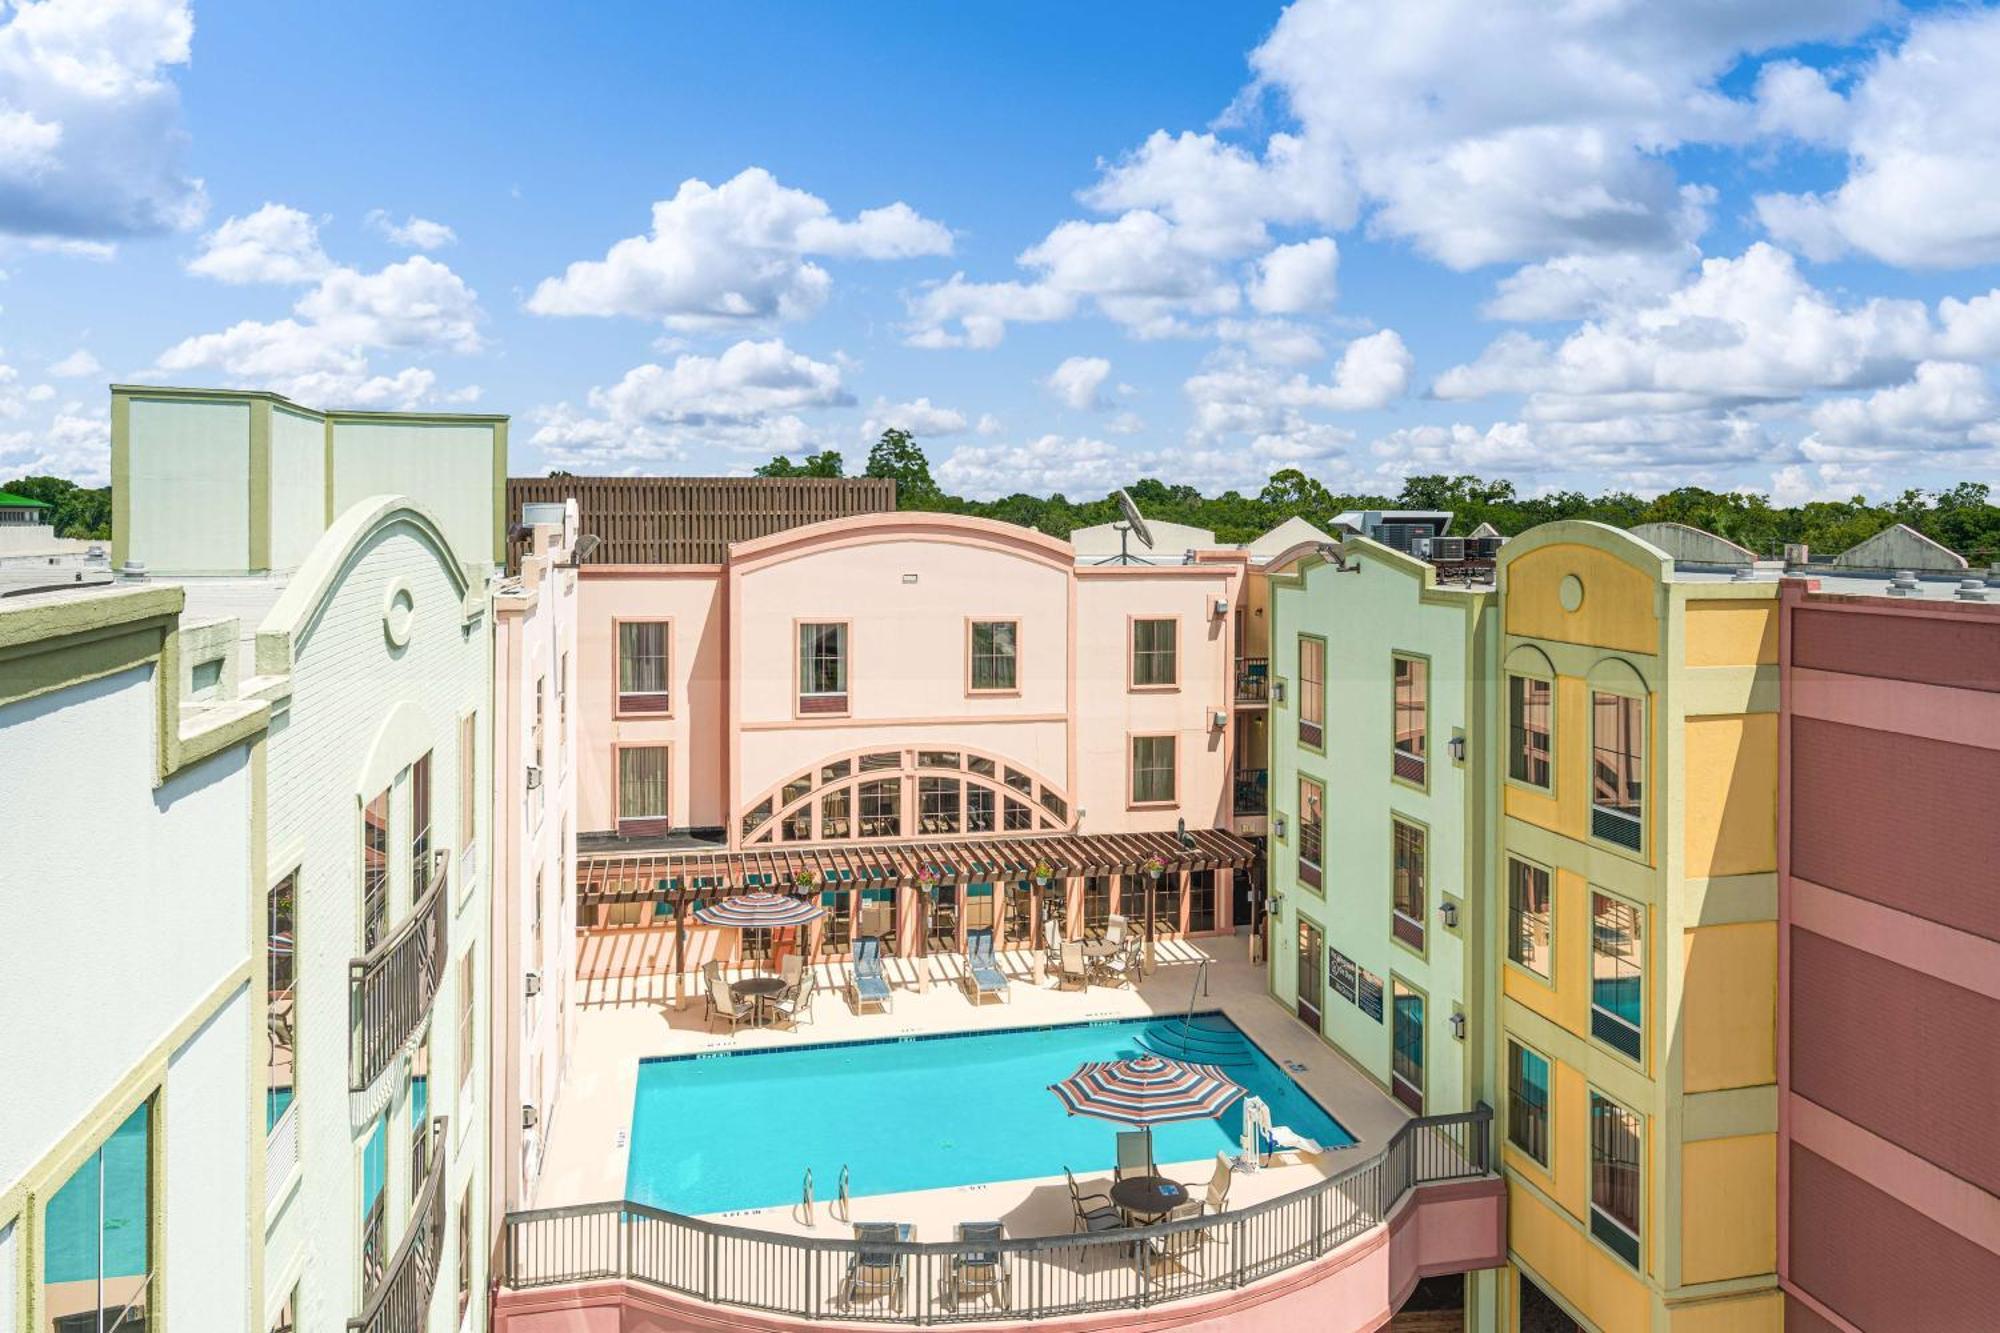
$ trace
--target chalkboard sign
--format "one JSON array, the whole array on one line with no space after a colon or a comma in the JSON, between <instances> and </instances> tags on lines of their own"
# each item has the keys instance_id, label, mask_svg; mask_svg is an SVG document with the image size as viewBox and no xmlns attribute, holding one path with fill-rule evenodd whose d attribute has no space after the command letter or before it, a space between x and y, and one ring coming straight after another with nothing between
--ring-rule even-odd
<instances>
[{"instance_id":1,"label":"chalkboard sign","mask_svg":"<svg viewBox=\"0 0 2000 1333\"><path fill-rule=\"evenodd\" d=\"M1384 1010L1384 987L1380 977L1363 968L1358 970L1357 1005L1367 1015L1378 1023L1383 1022Z\"/></svg>"},{"instance_id":2,"label":"chalkboard sign","mask_svg":"<svg viewBox=\"0 0 2000 1333\"><path fill-rule=\"evenodd\" d=\"M1353 960L1336 949L1329 949L1329 983L1333 991L1350 1003L1356 1002L1356 964Z\"/></svg>"}]
</instances>

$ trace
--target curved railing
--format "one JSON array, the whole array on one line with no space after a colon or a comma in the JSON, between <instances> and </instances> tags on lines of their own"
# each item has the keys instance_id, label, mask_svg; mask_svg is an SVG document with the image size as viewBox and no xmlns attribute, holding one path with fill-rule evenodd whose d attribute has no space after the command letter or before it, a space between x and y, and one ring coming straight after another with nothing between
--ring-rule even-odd
<instances>
[{"instance_id":1,"label":"curved railing","mask_svg":"<svg viewBox=\"0 0 2000 1333\"><path fill-rule=\"evenodd\" d=\"M418 1187L403 1240L382 1269L382 1276L369 1292L362 1312L347 1322L348 1333L401 1333L424 1328L441 1261L445 1220L444 1184L447 1119L439 1116L430 1123L431 1151L424 1177Z\"/></svg>"},{"instance_id":2,"label":"curved railing","mask_svg":"<svg viewBox=\"0 0 2000 1333\"><path fill-rule=\"evenodd\" d=\"M365 956L350 961L350 1091L362 1091L394 1060L429 1012L448 957L447 936L450 907L448 851L435 850L428 887L393 933Z\"/></svg>"},{"instance_id":3,"label":"curved railing","mask_svg":"<svg viewBox=\"0 0 2000 1333\"><path fill-rule=\"evenodd\" d=\"M716 1305L740 1307L811 1322L857 1321L915 1325L980 1320L1024 1320L1154 1305L1228 1291L1315 1260L1380 1224L1409 1188L1488 1174L1492 1110L1482 1103L1470 1112L1411 1120L1373 1157L1281 1198L1202 1217L1105 1232L1001 1240L972 1246L948 1241L858 1245L854 1240L776 1234L689 1217L627 1201L509 1213L504 1222L502 1282L516 1290L610 1280L630 1281Z\"/></svg>"}]
</instances>

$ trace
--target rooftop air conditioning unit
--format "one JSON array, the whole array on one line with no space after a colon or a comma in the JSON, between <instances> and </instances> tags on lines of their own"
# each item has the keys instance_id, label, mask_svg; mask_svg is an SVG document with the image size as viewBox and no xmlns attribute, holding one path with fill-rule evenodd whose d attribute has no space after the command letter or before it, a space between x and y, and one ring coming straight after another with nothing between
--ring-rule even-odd
<instances>
[{"instance_id":1,"label":"rooftop air conditioning unit","mask_svg":"<svg viewBox=\"0 0 2000 1333\"><path fill-rule=\"evenodd\" d=\"M1428 540L1429 558L1436 561L1463 561L1466 557L1466 539L1454 537L1435 537Z\"/></svg>"}]
</instances>

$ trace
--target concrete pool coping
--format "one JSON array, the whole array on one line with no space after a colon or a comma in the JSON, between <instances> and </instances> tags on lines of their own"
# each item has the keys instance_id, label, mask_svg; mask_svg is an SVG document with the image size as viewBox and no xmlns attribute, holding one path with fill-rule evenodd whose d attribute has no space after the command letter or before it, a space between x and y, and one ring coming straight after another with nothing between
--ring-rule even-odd
<instances>
[{"instance_id":1,"label":"concrete pool coping","mask_svg":"<svg viewBox=\"0 0 2000 1333\"><path fill-rule=\"evenodd\" d=\"M582 983L573 1002L570 1065L563 1099L546 1121L542 1166L531 1206L553 1207L623 1198L638 1068L644 1059L1084 1024L1107 1019L1170 1018L1186 1014L1200 963L1207 958L1208 995L1195 998L1195 1012L1220 1012L1357 1140L1308 1163L1233 1174L1230 1201L1233 1208L1291 1192L1378 1152L1410 1115L1381 1088L1268 995L1262 968L1248 963L1246 936L1162 941L1155 973L1132 988L1059 992L1030 982L1031 954L1018 950L1001 955L1011 981L1012 1003L973 1006L957 982L962 959L948 955L900 962L893 1011L856 1015L838 991L846 966L821 963L814 1021L800 1031L770 1028L717 1032L704 1028L702 999L691 990L685 1008L676 1008L671 978L645 962L664 953L665 932L632 932L633 967L625 974ZM917 1223L921 1239L946 1240L959 1220L998 1219L1012 1235L1059 1234L1071 1229L1067 1185L1057 1176L856 1197L852 1221L893 1220ZM820 1182L821 1200L809 1227L796 1204L705 1216L795 1234L847 1234L847 1224L829 1216L826 1199L835 1182ZM1164 1173L1205 1189L1215 1159L1160 1164ZM928 990L916 991L916 966L928 968ZM659 935L650 955L640 935Z\"/></svg>"}]
</instances>

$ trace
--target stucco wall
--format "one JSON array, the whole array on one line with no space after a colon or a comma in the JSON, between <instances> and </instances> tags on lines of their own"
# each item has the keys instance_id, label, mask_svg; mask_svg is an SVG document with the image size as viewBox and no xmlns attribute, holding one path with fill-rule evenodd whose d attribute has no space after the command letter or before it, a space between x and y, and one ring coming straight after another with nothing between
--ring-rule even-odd
<instances>
[{"instance_id":1,"label":"stucco wall","mask_svg":"<svg viewBox=\"0 0 2000 1333\"><path fill-rule=\"evenodd\" d=\"M275 570L296 569L326 526L325 480L325 426L320 417L275 406L271 408L270 448L271 474L269 505L270 523L270 567Z\"/></svg>"},{"instance_id":2,"label":"stucco wall","mask_svg":"<svg viewBox=\"0 0 2000 1333\"><path fill-rule=\"evenodd\" d=\"M478 708L486 736L491 644L484 615L466 622L459 586L446 572L453 557L407 519L393 519L362 538L296 640L290 706L273 721L269 763L269 859L272 878L300 867L298 943L299 1140L304 1172L299 1194L275 1221L266 1266L275 1276L303 1266L301 1328L338 1327L358 1310L359 1159L374 1116L386 1106L390 1115L387 1193L392 1247L400 1239L410 1193L409 1100L405 1067L393 1064L367 1094L349 1096L349 961L361 953L359 858L362 803L391 782L391 926L409 911L410 763L428 750L432 755L432 845L452 848L449 959L430 1018L431 1115L450 1114L453 1146L446 1177L447 1234L439 1283L441 1311L455 1288L456 1210L466 1180L483 1175L485 1069L475 1069L468 1103L457 1101L458 959L473 954L482 995L487 984L484 801L472 856L458 845L458 719ZM413 621L407 644L397 648L385 635L384 614L393 585L408 588ZM474 1059L485 1060L488 1025L480 1019ZM476 1288L483 1279L484 1246L474 1245ZM483 1185L476 1185L475 1218L483 1217ZM274 1282L266 1304L283 1296ZM338 526L321 541L339 541Z\"/></svg>"},{"instance_id":3,"label":"stucco wall","mask_svg":"<svg viewBox=\"0 0 2000 1333\"><path fill-rule=\"evenodd\" d=\"M493 565L496 555L496 517L504 500L504 478L495 478L495 425L483 422L458 423L336 417L333 422L332 512L338 514L360 500L379 493L417 496L436 516L456 556L467 563Z\"/></svg>"},{"instance_id":4,"label":"stucco wall","mask_svg":"<svg viewBox=\"0 0 2000 1333\"><path fill-rule=\"evenodd\" d=\"M166 1285L166 1320L173 1326L227 1333L250 1329L250 1240L245 1212L251 1146L244 1134L246 1104L252 1099L251 1001L247 987L239 990L173 1054L169 1062L163 1122L167 1191L165 1217L171 1279Z\"/></svg>"},{"instance_id":5,"label":"stucco wall","mask_svg":"<svg viewBox=\"0 0 2000 1333\"><path fill-rule=\"evenodd\" d=\"M130 467L124 480L129 508L126 530L117 534L127 556L156 570L183 573L239 572L245 569L249 542L250 403L134 399L129 404Z\"/></svg>"},{"instance_id":6,"label":"stucco wall","mask_svg":"<svg viewBox=\"0 0 2000 1333\"><path fill-rule=\"evenodd\" d=\"M0 797L24 872L0 876L0 920L6 924L7 985L0 987L0 1032L6 1033L0 1092L0 1190L27 1171L249 956L250 796L246 750L238 749L153 786L156 753L154 668L143 667L0 707L0 735L10 762L0 766Z\"/></svg>"}]
</instances>

